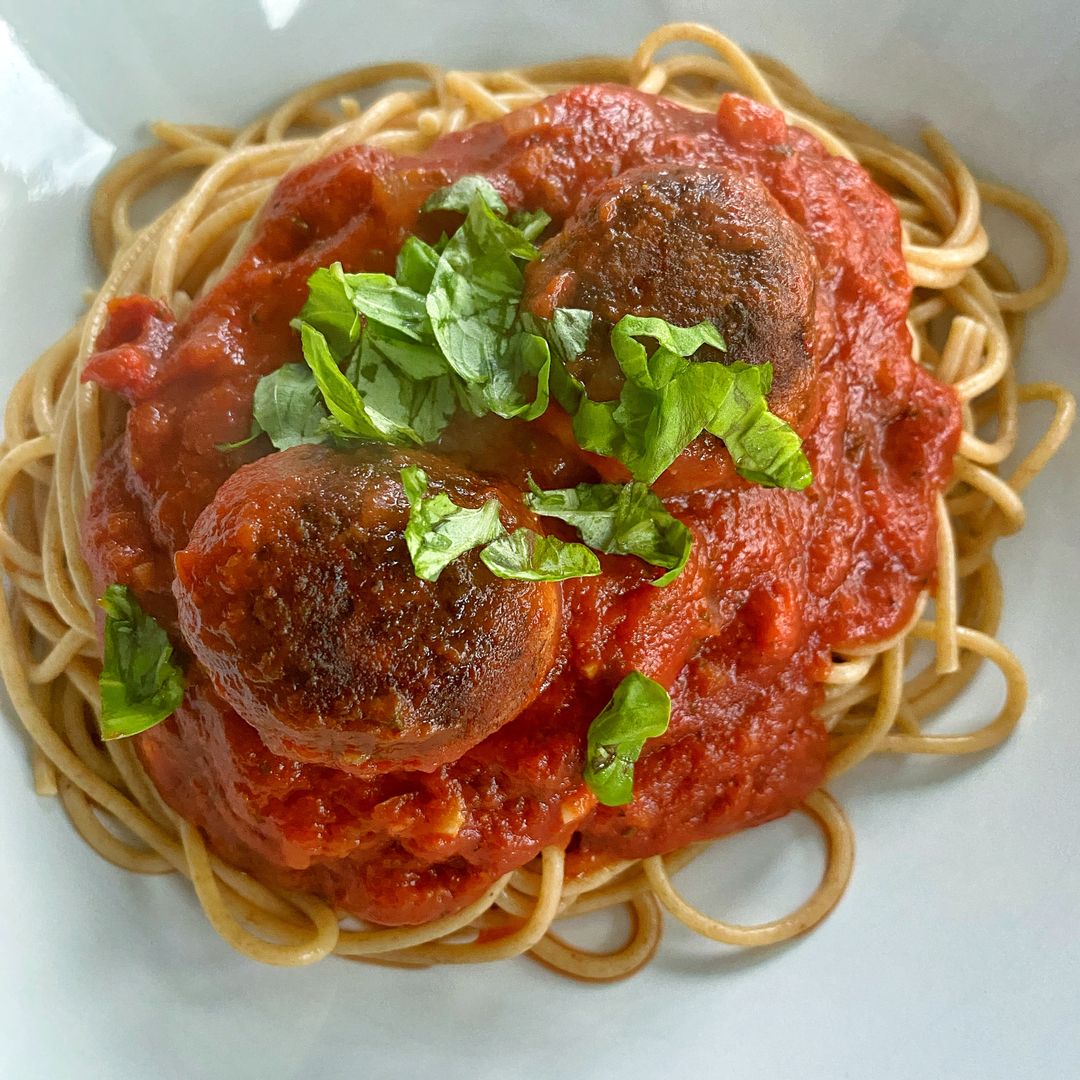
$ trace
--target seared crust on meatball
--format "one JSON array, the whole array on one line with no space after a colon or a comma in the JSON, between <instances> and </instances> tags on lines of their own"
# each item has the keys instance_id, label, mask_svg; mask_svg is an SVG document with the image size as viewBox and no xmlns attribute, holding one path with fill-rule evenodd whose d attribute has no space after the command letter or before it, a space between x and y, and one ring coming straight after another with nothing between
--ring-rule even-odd
<instances>
[{"instance_id":1,"label":"seared crust on meatball","mask_svg":"<svg viewBox=\"0 0 1080 1080\"><path fill-rule=\"evenodd\" d=\"M187 547L176 555L176 593L182 634L226 701L257 730L271 751L297 760L332 764L364 775L395 767L431 769L458 756L519 713L538 693L554 660L561 623L560 585L495 579L474 552L454 560L434 583L416 577L403 537L409 509L398 473L412 463L428 471L432 494L444 489L460 505L475 507L494 497L502 501L504 525L537 524L513 492L499 489L433 455L370 445L349 454L307 445L271 455L237 470L199 517Z\"/></svg>"},{"instance_id":2,"label":"seared crust on meatball","mask_svg":"<svg viewBox=\"0 0 1080 1080\"><path fill-rule=\"evenodd\" d=\"M556 307L588 308L595 316L589 347L576 370L594 398L616 397L621 376L607 346L611 326L626 314L660 317L683 327L708 319L720 328L729 347L726 355L700 353L700 358L738 360L752 364L771 363L775 372L769 407L799 429L812 410L815 367L813 341L817 264L809 241L758 179L724 168L651 166L631 169L597 186L559 233L543 246L541 259L527 267L524 307L546 316Z\"/></svg>"}]
</instances>

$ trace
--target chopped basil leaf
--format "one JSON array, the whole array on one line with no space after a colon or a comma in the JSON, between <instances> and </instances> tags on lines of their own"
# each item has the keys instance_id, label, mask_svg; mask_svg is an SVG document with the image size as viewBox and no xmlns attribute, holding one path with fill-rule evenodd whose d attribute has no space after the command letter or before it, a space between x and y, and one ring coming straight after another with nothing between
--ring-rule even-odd
<instances>
[{"instance_id":1,"label":"chopped basil leaf","mask_svg":"<svg viewBox=\"0 0 1080 1080\"><path fill-rule=\"evenodd\" d=\"M723 339L710 323L679 329L659 319L625 316L611 331L612 348L626 378L617 401L596 402L587 397L584 386L564 369L553 379L559 400L572 414L575 436L581 448L622 461L636 479L651 485L704 430L725 440L739 474L756 483L802 489L813 479L798 436L783 420L768 412L766 397L771 380L771 365L756 367L742 363L690 362L689 358L703 345L724 349ZM635 338L640 335L656 339L659 345L651 355Z\"/></svg>"},{"instance_id":2,"label":"chopped basil leaf","mask_svg":"<svg viewBox=\"0 0 1080 1080\"><path fill-rule=\"evenodd\" d=\"M413 380L405 376L391 363L385 361L385 353L372 345L371 354L379 358L372 363L361 363L354 380L369 415L373 418L397 417L400 421L396 429L387 426L386 432L392 442L408 441L424 444L436 441L456 409L457 401L452 384L447 376ZM366 349L363 357L369 357Z\"/></svg>"},{"instance_id":3,"label":"chopped basil leaf","mask_svg":"<svg viewBox=\"0 0 1080 1080\"><path fill-rule=\"evenodd\" d=\"M398 282L389 275L373 273L358 274L344 274L344 281L350 292L353 305L361 315L414 341L425 341L431 336L424 296Z\"/></svg>"},{"instance_id":4,"label":"chopped basil leaf","mask_svg":"<svg viewBox=\"0 0 1080 1080\"><path fill-rule=\"evenodd\" d=\"M690 327L677 327L660 318L625 315L611 330L611 345L616 357L627 378L642 385L661 385L666 381L665 372L669 353L676 358L690 358L703 346L707 345L726 352L726 342L714 325L705 321ZM650 357L636 337L648 337L656 340L659 347Z\"/></svg>"},{"instance_id":5,"label":"chopped basil leaf","mask_svg":"<svg viewBox=\"0 0 1080 1080\"><path fill-rule=\"evenodd\" d=\"M583 778L601 803L608 806L622 806L633 800L634 767L647 739L658 737L666 732L670 720L671 704L669 695L661 685L635 670L624 678L616 689L611 700L590 725L587 736L587 755Z\"/></svg>"},{"instance_id":6,"label":"chopped basil leaf","mask_svg":"<svg viewBox=\"0 0 1080 1080\"><path fill-rule=\"evenodd\" d=\"M101 697L100 732L105 740L133 735L157 724L171 715L180 704L184 695L184 678L181 669L171 661L173 650L166 633L154 619L145 613L127 586L115 584L109 586L99 601L106 613L104 637L104 660L99 682Z\"/></svg>"},{"instance_id":7,"label":"chopped basil leaf","mask_svg":"<svg viewBox=\"0 0 1080 1080\"><path fill-rule=\"evenodd\" d=\"M425 302L434 336L446 360L463 383L470 409L477 414L490 411L506 418L534 419L546 410L549 394L550 348L537 319L531 324L517 312L525 282L520 264L540 255L531 238L547 225L548 216L540 211L515 217L520 227L502 218L507 209L488 182L479 177L465 177L444 194L436 193L424 208L450 208L466 212L465 221L448 242L440 255ZM522 392L522 379L536 379L536 389L531 400Z\"/></svg>"},{"instance_id":8,"label":"chopped basil leaf","mask_svg":"<svg viewBox=\"0 0 1080 1080\"><path fill-rule=\"evenodd\" d=\"M253 415L251 431L247 438L231 443L217 444L217 449L225 452L245 446L261 435L266 434L275 448L279 450L306 443L319 443L325 440L324 426L328 416L321 393L310 369L305 364L289 363L258 380L253 397Z\"/></svg>"},{"instance_id":9,"label":"chopped basil leaf","mask_svg":"<svg viewBox=\"0 0 1080 1080\"><path fill-rule=\"evenodd\" d=\"M731 390L707 426L708 431L724 441L741 476L760 485L802 490L812 482L812 472L802 448L801 438L782 420L767 410L766 398L772 381L772 365L754 366L735 361L726 367L734 374Z\"/></svg>"},{"instance_id":10,"label":"chopped basil leaf","mask_svg":"<svg viewBox=\"0 0 1080 1080\"><path fill-rule=\"evenodd\" d=\"M425 303L435 337L450 366L467 383L481 388L491 383L499 358L505 354L523 288L523 277L517 258L534 258L537 250L514 228L497 217L478 195L471 204L465 221L450 240L441 256Z\"/></svg>"},{"instance_id":11,"label":"chopped basil leaf","mask_svg":"<svg viewBox=\"0 0 1080 1080\"><path fill-rule=\"evenodd\" d=\"M530 211L522 211L514 215L511 222L515 228L519 229L528 240L533 241L540 235L551 221L551 216L541 209Z\"/></svg>"},{"instance_id":12,"label":"chopped basil leaf","mask_svg":"<svg viewBox=\"0 0 1080 1080\"><path fill-rule=\"evenodd\" d=\"M416 575L433 582L453 559L478 547L482 548L480 558L495 576L506 579L533 581L557 581L600 574L601 570L597 557L582 544L570 543L522 527L508 535L500 522L498 500L489 500L479 509L468 509L455 504L445 492L427 498L429 481L425 471L414 465L401 470L401 479L410 507L410 516L404 533Z\"/></svg>"},{"instance_id":13,"label":"chopped basil leaf","mask_svg":"<svg viewBox=\"0 0 1080 1080\"><path fill-rule=\"evenodd\" d=\"M492 411L505 418L516 418L528 421L535 419L545 412L549 403L549 385L551 366L551 354L547 341L542 337L522 331L514 335L509 341L503 363L493 370L490 383L483 387L480 394L479 406L482 411ZM528 377L536 378L536 391L532 401L526 400L521 391L521 380Z\"/></svg>"},{"instance_id":14,"label":"chopped basil leaf","mask_svg":"<svg viewBox=\"0 0 1080 1080\"><path fill-rule=\"evenodd\" d=\"M495 576L509 579L535 581L560 581L573 578L599 575L601 571L599 561L593 552L581 544L564 542L557 537L542 535L526 528L520 528L488 544L480 553L481 559Z\"/></svg>"},{"instance_id":15,"label":"chopped basil leaf","mask_svg":"<svg viewBox=\"0 0 1080 1080\"><path fill-rule=\"evenodd\" d=\"M547 334L554 354L564 363L568 363L577 358L585 349L592 322L592 312L586 309L557 308L546 324L548 330Z\"/></svg>"},{"instance_id":16,"label":"chopped basil leaf","mask_svg":"<svg viewBox=\"0 0 1080 1080\"><path fill-rule=\"evenodd\" d=\"M688 374L694 367L681 353L691 355L705 342L721 348L723 341L708 322L691 328L672 328L662 320L626 316L611 332L612 348L626 377L617 402L594 402L584 397L574 418L574 431L582 448L621 460L638 480L651 484L702 431L711 417L712 403L700 391L698 377ZM631 335L644 325L662 341L651 355ZM716 364L712 366L723 371L723 365Z\"/></svg>"},{"instance_id":17,"label":"chopped basil leaf","mask_svg":"<svg viewBox=\"0 0 1080 1080\"><path fill-rule=\"evenodd\" d=\"M374 323L369 323L365 329L359 350L348 367L347 375L374 363L387 363L392 366L404 377L414 380L425 380L450 375L450 371L443 357L433 345L414 342L397 336Z\"/></svg>"},{"instance_id":18,"label":"chopped basil leaf","mask_svg":"<svg viewBox=\"0 0 1080 1080\"><path fill-rule=\"evenodd\" d=\"M394 419L402 429L414 433L416 438L408 441L433 442L439 437L456 410L457 400L451 372L434 344L411 341L370 320L363 331L359 348L344 373L357 388L370 414ZM386 428L391 441L402 441Z\"/></svg>"},{"instance_id":19,"label":"chopped basil leaf","mask_svg":"<svg viewBox=\"0 0 1080 1080\"><path fill-rule=\"evenodd\" d=\"M444 491L432 497L426 497L429 481L424 470L415 465L401 469L401 480L410 505L410 515L404 534L416 575L424 580L435 581L447 565L457 557L477 547L485 545L504 533L499 517L500 506L497 500L489 500L481 508L469 509L456 505Z\"/></svg>"},{"instance_id":20,"label":"chopped basil leaf","mask_svg":"<svg viewBox=\"0 0 1080 1080\"><path fill-rule=\"evenodd\" d=\"M324 438L322 428L327 416L321 393L310 369L302 363L288 363L258 381L253 398L253 434L265 433L275 447L279 450L302 444L320 442Z\"/></svg>"},{"instance_id":21,"label":"chopped basil leaf","mask_svg":"<svg viewBox=\"0 0 1080 1080\"><path fill-rule=\"evenodd\" d=\"M520 329L511 337L504 361L494 372L491 384L483 392L479 410L489 409L506 418L535 419L544 413L548 406L553 381L563 369L563 365L577 358L584 349L592 316L590 311L577 309L557 309L550 320L541 319L528 313L519 314ZM536 378L536 392L531 402L522 400L521 380L530 376ZM553 364L553 357L560 361Z\"/></svg>"},{"instance_id":22,"label":"chopped basil leaf","mask_svg":"<svg viewBox=\"0 0 1080 1080\"><path fill-rule=\"evenodd\" d=\"M341 438L364 438L382 441L407 441L419 444L422 440L409 425L369 407L358 389L341 370L323 335L308 323L301 323L301 337L304 356L331 415L330 421L324 426L326 430Z\"/></svg>"},{"instance_id":23,"label":"chopped basil leaf","mask_svg":"<svg viewBox=\"0 0 1080 1080\"><path fill-rule=\"evenodd\" d=\"M531 492L525 496L527 503L537 514L559 518L575 527L586 545L604 553L636 556L651 564L666 568L668 572L652 582L653 586L666 586L681 573L689 556L693 539L690 530L666 510L660 499L643 484L635 482L623 485L605 484L580 484L573 488L543 491L530 481Z\"/></svg>"},{"instance_id":24,"label":"chopped basil leaf","mask_svg":"<svg viewBox=\"0 0 1080 1080\"><path fill-rule=\"evenodd\" d=\"M397 279L400 284L424 296L430 289L435 269L439 261L440 250L428 244L416 236L408 236L402 245L397 257L395 270Z\"/></svg>"},{"instance_id":25,"label":"chopped basil leaf","mask_svg":"<svg viewBox=\"0 0 1080 1080\"><path fill-rule=\"evenodd\" d=\"M345 355L351 350L361 335L360 315L415 341L422 341L431 336L422 293L388 275L379 273L345 273L338 262L330 266L316 270L308 280L309 296L296 322L309 324L323 334L335 355ZM416 261L423 256L414 245L404 256L409 270L418 279L422 272Z\"/></svg>"},{"instance_id":26,"label":"chopped basil leaf","mask_svg":"<svg viewBox=\"0 0 1080 1080\"><path fill-rule=\"evenodd\" d=\"M346 356L355 345L359 337L361 327L359 314L353 304L350 292L345 281L345 276L340 263L336 263L329 267L317 269L307 280L309 295L299 314L296 324L304 321L323 334L335 356Z\"/></svg>"},{"instance_id":27,"label":"chopped basil leaf","mask_svg":"<svg viewBox=\"0 0 1080 1080\"><path fill-rule=\"evenodd\" d=\"M380 273L346 273L339 262L315 271L308 280L309 297L292 325L300 334L311 382L293 373L267 376L258 383L251 436L241 442L219 446L223 451L242 446L265 431L278 449L306 442L362 438L401 444L423 444L437 440L459 406L478 416L493 412L505 418L535 419L548 409L554 355L562 365L575 358L584 346L591 318L590 312L556 312L550 321L518 313L524 283L522 264L539 256L534 241L551 220L543 210L520 211L508 222L506 205L488 179L474 174L432 194L422 209L455 211L466 215L459 229L432 245L415 236L406 237L398 253L394 276Z\"/></svg>"},{"instance_id":28,"label":"chopped basil leaf","mask_svg":"<svg viewBox=\"0 0 1080 1080\"><path fill-rule=\"evenodd\" d=\"M294 324L300 330L304 355L332 417L322 425L324 433L343 438L367 438L397 443L425 443L437 439L455 410L454 391L447 380L450 370L435 344L421 294L383 274L347 274L336 264L314 273L308 283L319 293L321 308L313 311L307 304ZM345 321L329 303L334 296L337 304L347 303L364 321L356 335L346 336L340 331ZM416 262L435 250L418 240L404 256L415 276L421 272ZM345 346L344 351L333 349L332 339ZM324 326L335 336L330 340L323 333ZM320 321L308 322L305 313Z\"/></svg>"},{"instance_id":29,"label":"chopped basil leaf","mask_svg":"<svg viewBox=\"0 0 1080 1080\"><path fill-rule=\"evenodd\" d=\"M439 210L449 210L466 214L477 199L494 213L505 216L507 212L507 206L488 179L479 175L466 175L452 184L437 191L427 198L422 207L422 212L431 212Z\"/></svg>"}]
</instances>

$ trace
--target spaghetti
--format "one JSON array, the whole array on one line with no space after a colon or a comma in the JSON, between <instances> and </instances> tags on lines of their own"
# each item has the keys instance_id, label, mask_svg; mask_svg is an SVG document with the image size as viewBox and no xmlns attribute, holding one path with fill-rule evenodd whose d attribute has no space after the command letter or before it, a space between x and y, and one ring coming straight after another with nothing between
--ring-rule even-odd
<instances>
[{"instance_id":1,"label":"spaghetti","mask_svg":"<svg viewBox=\"0 0 1080 1080\"><path fill-rule=\"evenodd\" d=\"M1067 269L1064 238L1054 221L1032 200L999 185L977 182L941 135L927 131L928 161L817 98L790 71L771 58L747 55L719 33L697 25L671 24L652 33L631 58L590 58L515 70L461 73L410 62L368 67L313 84L240 131L202 125L155 124L157 143L116 165L98 189L91 220L94 249L107 277L79 324L43 354L20 380L7 406L0 472L0 546L11 589L0 600L0 662L12 701L31 740L36 791L59 796L75 828L105 859L137 873L179 873L189 878L211 924L233 947L256 960L283 965L308 964L330 955L401 965L485 962L527 953L559 971L589 980L620 979L648 962L661 936L661 908L703 936L738 947L786 941L818 923L837 903L853 870L854 836L841 808L822 788L802 808L823 831L827 859L820 886L795 912L771 922L746 927L720 922L695 909L676 891L672 876L706 846L700 843L668 855L617 861L583 876L566 877L563 850L548 846L533 865L507 874L463 910L417 927L360 927L316 896L268 887L213 854L196 828L167 808L127 742L99 743L92 733L99 704L95 591L80 551L80 517L100 453L124 422L120 403L78 379L115 297L139 291L163 299L180 318L248 242L251 222L285 171L359 141L404 154L422 150L439 136L499 116L577 83L600 80L631 85L696 110L712 110L727 87L782 110L790 123L815 135L831 153L856 159L893 197L902 217L905 256L916 293L909 316L917 361L953 387L962 404L964 428L952 486L937 502L938 585L929 611L888 641L835 655L820 712L830 732L829 780L875 753L965 754L993 747L1009 736L1025 706L1023 668L995 637L1004 600L992 545L1025 523L1021 494L1068 434L1076 407L1065 389L1049 383L1019 384L1014 360L1022 344L1025 314L1054 295ZM1029 225L1045 247L1046 268L1036 285L1021 288L990 249L980 216L983 202L1003 208ZM964 690L985 658L999 667L1005 682L1005 703L991 723L966 735L925 732L923 723ZM602 955L573 948L556 931L563 919L616 906L629 910L632 929L624 946ZM1036 401L1052 403L1054 418L1032 450L1006 475L1001 467L1017 446L1019 406ZM133 222L139 198L196 173L186 193L147 226ZM701 46L701 50L659 55L674 44Z\"/></svg>"}]
</instances>

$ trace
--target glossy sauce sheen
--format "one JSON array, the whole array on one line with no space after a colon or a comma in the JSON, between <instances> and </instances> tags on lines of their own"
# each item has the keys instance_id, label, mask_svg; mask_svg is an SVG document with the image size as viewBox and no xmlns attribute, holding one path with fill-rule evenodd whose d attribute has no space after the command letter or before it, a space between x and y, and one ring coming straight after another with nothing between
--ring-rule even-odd
<instances>
[{"instance_id":1,"label":"glossy sauce sheen","mask_svg":"<svg viewBox=\"0 0 1080 1080\"><path fill-rule=\"evenodd\" d=\"M214 447L246 437L255 381L301 352L288 323L304 302L309 273L337 259L349 270L391 271L398 246L413 230L432 240L457 217L417 214L425 196L463 174L487 174L512 208L543 208L553 217L547 259L529 268L526 304L571 303L575 288L602 312L603 267L574 277L573 239L603 245L596 205L621 198L618 175L663 166L740 173L736 195L784 217L777 229L793 260L814 270L813 291L789 297L786 337L769 348L790 349L790 374L778 382L774 405L803 431L815 482L802 493L765 489L740 481L716 439L699 438L655 486L696 537L690 564L668 589L651 587L657 569L630 558L602 556L603 576L564 583L556 656L549 678L524 711L457 757L420 771L392 768L368 776L322 761L320 739L302 736L307 760L275 754L221 696L228 680L189 660L187 701L172 719L138 737L140 755L168 803L202 828L217 851L271 881L321 893L346 910L388 924L417 923L462 906L548 843L570 843L571 868L608 858L645 856L770 820L795 807L824 777L826 738L814 711L833 648L883 639L906 623L935 566L933 499L947 480L958 438L958 405L952 393L913 363L906 318L910 297L895 208L857 165L829 157L812 137L786 126L777 112L731 94L713 115L696 113L625 88L586 85L439 142L421 157L400 158L366 147L351 148L287 175L269 202L246 256L180 323L144 297L118 301L87 375L132 401L125 434L103 457L84 526L85 551L99 584L128 582L183 649L173 597L174 555L186 549L197 519L237 468L270 452L263 440L227 454ZM622 477L618 464L577 451L556 406L530 425L490 419L455 422L430 452L500 488L523 489L528 472L545 488ZM648 743L636 769L634 802L623 808L600 808L581 780L586 729L624 674L636 668L671 688L674 715L667 735ZM729 199L711 180L690 179L680 187L658 182L647 211L662 220L675 199ZM686 294L670 306L647 290L625 306L638 314L702 316ZM594 336L584 361L603 376L602 340ZM190 576L195 556L182 553L181 571Z\"/></svg>"}]
</instances>

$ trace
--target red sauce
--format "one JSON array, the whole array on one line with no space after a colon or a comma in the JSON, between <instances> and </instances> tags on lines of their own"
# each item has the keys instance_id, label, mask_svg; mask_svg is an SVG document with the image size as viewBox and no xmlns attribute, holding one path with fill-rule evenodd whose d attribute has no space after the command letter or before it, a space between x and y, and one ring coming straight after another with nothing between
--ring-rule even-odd
<instances>
[{"instance_id":1,"label":"red sauce","mask_svg":"<svg viewBox=\"0 0 1080 1080\"><path fill-rule=\"evenodd\" d=\"M548 843L570 843L571 867L598 859L650 855L786 814L823 780L826 734L813 714L833 648L883 639L904 624L935 568L934 498L946 482L959 435L958 404L950 391L913 363L906 319L910 296L895 208L858 165L828 156L815 138L786 126L778 112L730 94L711 116L623 88L588 85L438 142L424 155L401 159L371 148L353 147L288 174L268 203L248 253L181 323L143 297L118 301L86 375L131 400L125 435L102 459L84 526L85 551L99 585L129 583L147 607L175 631L173 558L224 480L242 464L270 451L261 441L227 454L215 447L247 435L253 387L260 376L301 354L289 321L302 305L310 272L337 259L349 270L391 271L397 248L410 231L433 239L448 222L417 217L427 194L464 174L484 172L513 208L544 208L558 228L596 184L633 166L662 163L724 167L759 178L809 240L818 263L816 412L805 432L815 483L798 493L751 486L694 445L656 485L669 506L697 535L691 564L669 589L651 588L656 569L629 558L603 557L604 575L563 584L564 631L559 662L539 699L495 734L434 772L394 771L369 779L272 755L252 728L226 706L192 659L186 702L172 719L137 738L142 759L168 803L202 828L217 851L271 881L321 893L345 910L388 924L419 922L460 907ZM634 802L623 808L600 808L580 779L586 729L622 676L635 667L671 688L674 715L667 735L648 743L636 770ZM567 449L565 416L556 407L532 426L489 419L453 425L434 450L482 475L520 487L529 471L546 487L596 479L612 465Z\"/></svg>"}]
</instances>

